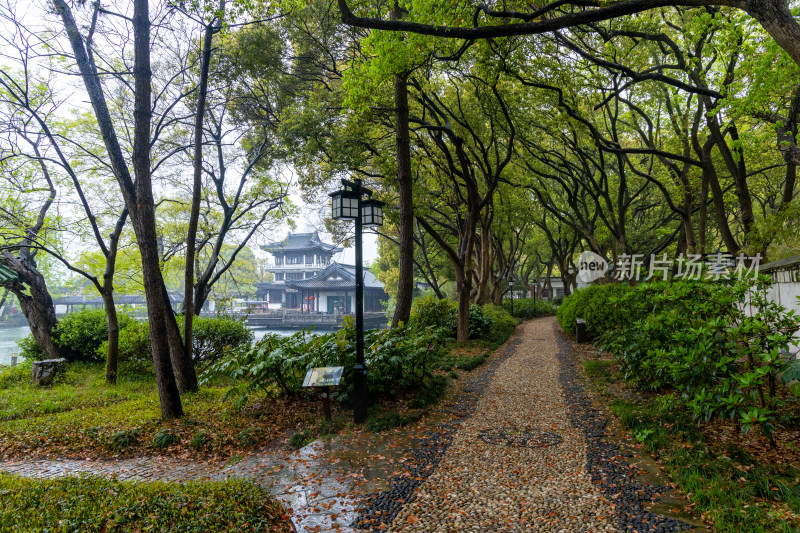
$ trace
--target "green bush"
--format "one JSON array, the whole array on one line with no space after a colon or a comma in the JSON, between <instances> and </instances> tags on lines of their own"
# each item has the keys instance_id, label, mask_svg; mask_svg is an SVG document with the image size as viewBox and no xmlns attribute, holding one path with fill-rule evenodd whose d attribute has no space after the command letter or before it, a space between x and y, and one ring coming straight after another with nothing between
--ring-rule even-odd
<instances>
[{"instance_id":1,"label":"green bush","mask_svg":"<svg viewBox=\"0 0 800 533\"><path fill-rule=\"evenodd\" d=\"M237 438L239 444L245 447L251 447L255 445L258 441L256 432L256 428L251 427L243 430L238 433Z\"/></svg>"},{"instance_id":2,"label":"green bush","mask_svg":"<svg viewBox=\"0 0 800 533\"><path fill-rule=\"evenodd\" d=\"M20 350L19 356L27 361L40 361L48 358L47 356L34 339L32 334L30 334L16 342Z\"/></svg>"},{"instance_id":3,"label":"green bush","mask_svg":"<svg viewBox=\"0 0 800 533\"><path fill-rule=\"evenodd\" d=\"M121 451L128 447L134 446L138 444L138 439L139 431L135 429L131 430L122 430L115 433L110 437L109 446L113 451Z\"/></svg>"},{"instance_id":4,"label":"green bush","mask_svg":"<svg viewBox=\"0 0 800 533\"><path fill-rule=\"evenodd\" d=\"M469 339L485 339L489 334L492 326L491 319L485 315L482 307L472 303L469 308ZM457 326L457 321L454 329L455 330Z\"/></svg>"},{"instance_id":5,"label":"green bush","mask_svg":"<svg viewBox=\"0 0 800 533\"><path fill-rule=\"evenodd\" d=\"M278 524L284 523L282 508L266 490L252 483L242 481L166 483L123 482L97 477L67 477L48 480L40 480L0 474L0 523L4 531L22 531L97 532L114 531L227 532L285 531L289 529L277 529Z\"/></svg>"},{"instance_id":6,"label":"green bush","mask_svg":"<svg viewBox=\"0 0 800 533\"><path fill-rule=\"evenodd\" d=\"M101 361L105 359L105 352L101 356L97 350L108 339L108 329L105 309L87 309L81 311L70 313L61 318L58 324L55 337L64 357L69 361ZM118 313L118 320L121 330L132 320L126 313Z\"/></svg>"},{"instance_id":7,"label":"green bush","mask_svg":"<svg viewBox=\"0 0 800 533\"><path fill-rule=\"evenodd\" d=\"M33 360L25 359L22 362L12 367L0 367L0 390L7 389L20 384L29 383L31 375L32 361Z\"/></svg>"},{"instance_id":8,"label":"green bush","mask_svg":"<svg viewBox=\"0 0 800 533\"><path fill-rule=\"evenodd\" d=\"M211 363L233 350L249 348L253 341L253 333L242 320L231 317L220 316L216 317L196 317L193 321L193 358L195 362Z\"/></svg>"},{"instance_id":9,"label":"green bush","mask_svg":"<svg viewBox=\"0 0 800 533\"><path fill-rule=\"evenodd\" d=\"M63 357L69 361L105 361L108 330L106 317L104 309L87 309L70 313L61 318L53 334L53 338ZM21 356L28 360L44 360L46 356L36 343L31 334L18 342ZM118 312L118 322L121 331L134 321L128 314Z\"/></svg>"},{"instance_id":10,"label":"green bush","mask_svg":"<svg viewBox=\"0 0 800 533\"><path fill-rule=\"evenodd\" d=\"M578 302L582 297L580 295L585 289L574 292L567 297L562 304L558 307L556 315L558 321L563 330L567 333L575 335L575 325L578 312Z\"/></svg>"},{"instance_id":11,"label":"green bush","mask_svg":"<svg viewBox=\"0 0 800 533\"><path fill-rule=\"evenodd\" d=\"M483 316L489 321L489 330L486 337L491 343L501 344L507 340L513 333L518 323L517 319L513 318L510 313L501 307L488 304L482 307Z\"/></svg>"},{"instance_id":12,"label":"green bush","mask_svg":"<svg viewBox=\"0 0 800 533\"><path fill-rule=\"evenodd\" d=\"M545 316L554 316L556 313L556 307L550 302L532 298L522 298L513 300L513 316L520 318L524 320ZM503 308L507 311L511 312L512 306L510 299L503 300Z\"/></svg>"},{"instance_id":13,"label":"green bush","mask_svg":"<svg viewBox=\"0 0 800 533\"><path fill-rule=\"evenodd\" d=\"M201 430L194 434L190 442L190 445L192 448L197 450L202 449L207 446L210 442L210 438L208 434L205 430Z\"/></svg>"},{"instance_id":14,"label":"green bush","mask_svg":"<svg viewBox=\"0 0 800 533\"><path fill-rule=\"evenodd\" d=\"M470 371L476 368L485 362L487 356L483 355L477 355L471 356L461 357L457 358L453 366L460 370Z\"/></svg>"},{"instance_id":15,"label":"green bush","mask_svg":"<svg viewBox=\"0 0 800 533\"><path fill-rule=\"evenodd\" d=\"M457 302L449 299L438 299L432 294L415 299L412 306L411 315L409 326L413 328L442 327L453 328L457 318Z\"/></svg>"},{"instance_id":16,"label":"green bush","mask_svg":"<svg viewBox=\"0 0 800 533\"><path fill-rule=\"evenodd\" d=\"M243 405L251 391L258 390L294 395L302 391L303 379L308 369L313 367L334 366L344 367L341 385L333 395L339 402L350 403L353 391L353 366L355 362L356 333L353 321L349 318L337 332L313 337L303 330L287 338L269 334L257 342L250 349L231 352L212 364L204 376L204 381L217 373L245 381L246 385L235 390L238 405ZM365 331L365 359L368 369L368 386L372 396L390 396L401 390L418 388L431 377L433 365L438 358L445 338L439 329L412 330L407 328Z\"/></svg>"},{"instance_id":17,"label":"green bush","mask_svg":"<svg viewBox=\"0 0 800 533\"><path fill-rule=\"evenodd\" d=\"M790 420L791 410L787 407L798 402L778 391L778 377L791 367L782 354L796 340L800 326L800 317L767 299L766 292L772 281L762 279L757 282L731 280L658 282L638 286L616 301L631 318L619 321L617 328L608 331L599 339L603 348L616 355L626 376L644 389L674 388L679 391L682 405L700 422L717 417L739 420L745 432L757 426L766 437Z\"/></svg>"},{"instance_id":18,"label":"green bush","mask_svg":"<svg viewBox=\"0 0 800 533\"><path fill-rule=\"evenodd\" d=\"M593 285L576 291L569 295L558 308L556 315L561 326L568 333L575 334L576 318L585 318L587 326L587 332L593 336L598 336L605 332L617 327L622 323L628 321L632 315L627 307L628 301L624 299L633 289L629 285L622 283L612 283L603 285Z\"/></svg>"},{"instance_id":19,"label":"green bush","mask_svg":"<svg viewBox=\"0 0 800 533\"><path fill-rule=\"evenodd\" d=\"M153 444L158 448L167 448L169 445L180 442L180 438L177 434L164 430L159 430L154 437Z\"/></svg>"},{"instance_id":20,"label":"green bush","mask_svg":"<svg viewBox=\"0 0 800 533\"><path fill-rule=\"evenodd\" d=\"M124 327L120 329L119 340L119 346L118 361L127 362L142 364L147 364L152 361L149 327L148 321L129 320ZM107 340L100 345L96 352L99 358L102 354L103 359L107 351Z\"/></svg>"},{"instance_id":21,"label":"green bush","mask_svg":"<svg viewBox=\"0 0 800 533\"><path fill-rule=\"evenodd\" d=\"M447 299L437 299L433 294L415 300L412 308L409 329L442 328L451 337L455 337L458 321L458 305L456 301ZM494 306L482 307L472 303L469 308L469 339L496 339L500 342L510 323L501 309ZM493 332L493 319L496 315L500 320L498 333Z\"/></svg>"},{"instance_id":22,"label":"green bush","mask_svg":"<svg viewBox=\"0 0 800 533\"><path fill-rule=\"evenodd\" d=\"M630 322L632 316L629 311L630 300L627 298L635 289L626 283L611 283L602 286L598 286L585 303L582 317L586 320L588 333L595 337L614 329Z\"/></svg>"},{"instance_id":23,"label":"green bush","mask_svg":"<svg viewBox=\"0 0 800 533\"><path fill-rule=\"evenodd\" d=\"M314 432L310 429L304 429L295 433L294 433L290 439L290 445L297 449L301 448L314 441L315 439Z\"/></svg>"}]
</instances>

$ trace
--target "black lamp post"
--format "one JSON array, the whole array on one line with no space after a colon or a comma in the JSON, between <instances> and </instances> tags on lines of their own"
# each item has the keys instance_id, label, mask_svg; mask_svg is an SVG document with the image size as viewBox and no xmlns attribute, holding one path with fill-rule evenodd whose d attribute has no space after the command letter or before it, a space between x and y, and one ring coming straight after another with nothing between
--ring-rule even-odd
<instances>
[{"instance_id":1,"label":"black lamp post","mask_svg":"<svg viewBox=\"0 0 800 533\"><path fill-rule=\"evenodd\" d=\"M510 274L508 278L510 285L511 308L511 315L514 316L514 284L517 278L513 275L515 274Z\"/></svg>"},{"instance_id":2,"label":"black lamp post","mask_svg":"<svg viewBox=\"0 0 800 533\"><path fill-rule=\"evenodd\" d=\"M332 201L332 218L338 220L355 220L355 255L356 269L355 273L356 295L356 362L353 368L354 374L354 422L358 424L366 422L367 413L367 387L366 376L367 370L364 360L363 285L362 238L362 227L377 227L383 225L383 203L371 197L374 192L362 186L359 178L352 181L342 179L341 183L345 188L330 194ZM367 199L361 199L366 195Z\"/></svg>"}]
</instances>

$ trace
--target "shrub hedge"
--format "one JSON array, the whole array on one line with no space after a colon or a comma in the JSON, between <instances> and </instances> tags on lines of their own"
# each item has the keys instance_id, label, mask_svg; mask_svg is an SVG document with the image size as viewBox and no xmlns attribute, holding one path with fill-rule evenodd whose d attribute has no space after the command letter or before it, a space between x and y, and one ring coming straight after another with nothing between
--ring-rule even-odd
<instances>
[{"instance_id":1,"label":"shrub hedge","mask_svg":"<svg viewBox=\"0 0 800 533\"><path fill-rule=\"evenodd\" d=\"M70 313L61 318L53 335L54 341L59 348L63 357L69 361L104 361L106 352L99 349L107 343L108 330L105 312L103 309L85 309L77 312ZM22 357L28 360L41 360L47 357L30 335L18 342ZM136 321L124 312L118 312L118 321L121 331Z\"/></svg>"},{"instance_id":2,"label":"shrub hedge","mask_svg":"<svg viewBox=\"0 0 800 533\"><path fill-rule=\"evenodd\" d=\"M469 339L484 339L494 343L502 343L512 334L518 322L503 308L488 304L481 306L471 303L469 313ZM444 328L450 336L454 338L457 328L458 312L457 301L446 299L439 300L433 294L416 299L413 304L409 325L412 330L416 328L423 328L431 326Z\"/></svg>"},{"instance_id":3,"label":"shrub hedge","mask_svg":"<svg viewBox=\"0 0 800 533\"><path fill-rule=\"evenodd\" d=\"M481 309L483 315L489 324L488 333L485 334L485 338L493 343L500 344L504 342L512 335L515 329L518 324L518 320L507 311L501 307L490 305L484 305Z\"/></svg>"},{"instance_id":4,"label":"shrub hedge","mask_svg":"<svg viewBox=\"0 0 800 533\"><path fill-rule=\"evenodd\" d=\"M108 330L104 311L100 309L91 309L68 314L60 320L54 337L65 358L69 361L102 361L106 359ZM243 321L231 317L219 316L217 317L196 317L193 324L193 355L195 362L210 362L230 351L243 348L249 348L253 340L253 334ZM118 319L120 328L119 345L119 360L137 363L146 363L152 359L150 344L149 326L147 321L139 321L122 312L118 312ZM45 358L45 354L38 346L31 335L17 342L20 347L21 356L27 360L41 360ZM183 323L179 319L179 326L182 331Z\"/></svg>"},{"instance_id":5,"label":"shrub hedge","mask_svg":"<svg viewBox=\"0 0 800 533\"><path fill-rule=\"evenodd\" d=\"M0 522L4 531L22 531L97 532L130 531L213 532L234 531L247 532L292 531L279 503L264 489L255 484L241 481L166 483L141 483L123 482L96 477L68 477L49 480L37 480L0 473Z\"/></svg>"},{"instance_id":6,"label":"shrub hedge","mask_svg":"<svg viewBox=\"0 0 800 533\"><path fill-rule=\"evenodd\" d=\"M717 417L737 420L745 433L756 426L767 437L797 417L797 399L778 390L782 375L784 383L800 375L786 356L789 347L797 341L800 325L800 316L770 301L766 295L772 280L762 278L756 281L731 279L662 281L643 284L633 288L617 284L586 288L567 298L559 310L559 321L564 329L574 331L574 317L580 312L587 321L587 329L596 335L602 348L616 356L627 379L648 390L676 390L679 404L701 422Z\"/></svg>"},{"instance_id":7,"label":"shrub hedge","mask_svg":"<svg viewBox=\"0 0 800 533\"><path fill-rule=\"evenodd\" d=\"M604 285L593 285L576 291L569 295L558 308L556 315L560 325L568 333L575 334L576 318L584 318L587 323L587 330L589 334L596 337L607 331L615 328L621 323L626 323L632 315L627 308L628 300L624 298L634 289L627 284L621 283L612 283Z\"/></svg>"},{"instance_id":8,"label":"shrub hedge","mask_svg":"<svg viewBox=\"0 0 800 533\"><path fill-rule=\"evenodd\" d=\"M253 332L249 329L244 321L232 317L222 316L215 317L196 317L193 321L193 358L195 362L210 363L231 351L250 347L253 341ZM184 325L180 320L181 331Z\"/></svg>"},{"instance_id":9,"label":"shrub hedge","mask_svg":"<svg viewBox=\"0 0 800 533\"><path fill-rule=\"evenodd\" d=\"M513 303L513 316L520 318L524 320L545 316L552 316L556 314L556 306L550 302L532 298L523 298L519 299L515 299ZM502 308L511 313L512 303L509 299L503 301Z\"/></svg>"}]
</instances>

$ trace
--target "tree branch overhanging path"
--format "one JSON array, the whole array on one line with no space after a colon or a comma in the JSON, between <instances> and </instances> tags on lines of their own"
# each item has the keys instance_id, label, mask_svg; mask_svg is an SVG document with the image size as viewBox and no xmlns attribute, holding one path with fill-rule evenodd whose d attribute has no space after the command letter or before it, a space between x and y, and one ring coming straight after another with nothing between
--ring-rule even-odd
<instances>
[{"instance_id":1,"label":"tree branch overhanging path","mask_svg":"<svg viewBox=\"0 0 800 533\"><path fill-rule=\"evenodd\" d=\"M483 3L476 4L472 16L473 27L437 25L411 20L389 20L377 17L356 15L348 0L337 0L343 23L356 27L398 32L406 32L451 39L475 40L524 35L537 35L595 23L666 7L732 7L746 12L763 26L780 47L800 66L800 26L791 13L788 0L623 0L619 1L583 0L559 0L547 3L532 11L517 11L495 10ZM517 22L502 23L502 20L521 20Z\"/></svg>"}]
</instances>

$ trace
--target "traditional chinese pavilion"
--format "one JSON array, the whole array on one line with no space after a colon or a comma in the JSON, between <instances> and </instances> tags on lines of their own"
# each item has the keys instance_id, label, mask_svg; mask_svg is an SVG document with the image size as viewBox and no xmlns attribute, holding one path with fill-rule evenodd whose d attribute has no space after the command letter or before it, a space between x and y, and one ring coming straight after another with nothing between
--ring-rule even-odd
<instances>
[{"instance_id":1,"label":"traditional chinese pavilion","mask_svg":"<svg viewBox=\"0 0 800 533\"><path fill-rule=\"evenodd\" d=\"M273 265L268 271L274 274L275 281L257 284L257 299L267 302L268 309L290 309L327 314L344 314L353 312L355 305L355 266L345 265L332 261L332 256L343 249L333 245L324 243L320 240L317 232L311 233L291 233L283 242L262 246L262 249L271 253L274 259ZM379 312L383 310L383 304L388 298L383 289L383 284L377 280L371 272L364 270L364 312Z\"/></svg>"}]
</instances>

